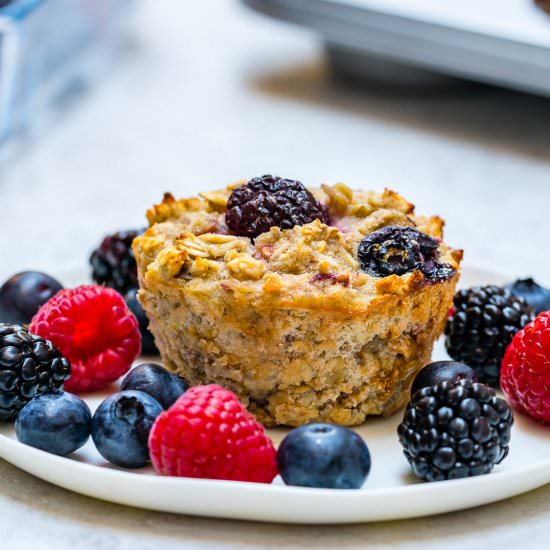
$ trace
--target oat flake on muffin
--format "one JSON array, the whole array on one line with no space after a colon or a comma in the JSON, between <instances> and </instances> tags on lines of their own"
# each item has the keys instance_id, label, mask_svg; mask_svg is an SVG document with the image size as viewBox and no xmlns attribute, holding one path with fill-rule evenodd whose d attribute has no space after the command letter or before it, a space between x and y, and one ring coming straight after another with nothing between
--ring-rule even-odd
<instances>
[{"instance_id":1,"label":"oat flake on muffin","mask_svg":"<svg viewBox=\"0 0 550 550\"><path fill-rule=\"evenodd\" d=\"M344 184L302 190L298 181L282 180L283 184L259 182L243 190L243 181L219 191L201 193L199 197L179 200L168 194L147 213L150 228L133 242L141 288L139 296L166 366L193 384L217 383L237 393L244 404L267 426L284 425L295 426L316 420L348 425L361 424L368 415L391 414L405 403L413 376L430 361L433 343L442 332L458 279L462 252L448 247L442 242L442 219L415 215L414 206L388 188L381 193L352 190ZM270 220L270 205L277 209L272 218L280 221L287 207L293 220L285 229L275 226L258 234ZM232 235L227 219L240 229L249 218L257 225L253 237ZM244 215L226 212L229 198L233 207L246 208ZM369 261L358 254L361 242ZM275 200L270 194L277 188Z\"/></svg>"}]
</instances>

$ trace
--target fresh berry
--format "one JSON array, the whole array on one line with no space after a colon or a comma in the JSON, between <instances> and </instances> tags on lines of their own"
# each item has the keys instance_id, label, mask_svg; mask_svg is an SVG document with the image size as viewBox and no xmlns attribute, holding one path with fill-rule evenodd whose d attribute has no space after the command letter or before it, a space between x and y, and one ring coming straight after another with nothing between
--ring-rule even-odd
<instances>
[{"instance_id":1,"label":"fresh berry","mask_svg":"<svg viewBox=\"0 0 550 550\"><path fill-rule=\"evenodd\" d=\"M412 227L392 226L386 226L365 236L359 245L358 256L362 270L375 277L384 277L392 275L402 275L415 270L421 271L429 281L436 282L445 280L455 275L455 269L449 265L438 262L439 254L439 244L436 239L420 232Z\"/></svg>"},{"instance_id":2,"label":"fresh berry","mask_svg":"<svg viewBox=\"0 0 550 550\"><path fill-rule=\"evenodd\" d=\"M36 395L54 389L62 389L65 382L71 374L71 367L69 362L50 341L30 333L27 328L20 325L15 325L0 323L0 421L13 420L21 409Z\"/></svg>"},{"instance_id":3,"label":"fresh berry","mask_svg":"<svg viewBox=\"0 0 550 550\"><path fill-rule=\"evenodd\" d=\"M138 288L134 288L129 290L124 296L124 299L128 307L136 317L142 337L142 353L146 355L158 355L159 353L155 343L154 338L148 328L149 321L137 297Z\"/></svg>"},{"instance_id":4,"label":"fresh berry","mask_svg":"<svg viewBox=\"0 0 550 550\"><path fill-rule=\"evenodd\" d=\"M0 322L23 324L28 324L38 309L54 295L63 288L59 282L45 273L31 271L27 271L11 276L0 288Z\"/></svg>"},{"instance_id":5,"label":"fresh berry","mask_svg":"<svg viewBox=\"0 0 550 550\"><path fill-rule=\"evenodd\" d=\"M284 482L288 485L311 487L339 489L359 489L364 483L370 471L371 459L368 447L360 436L350 429L332 424L324 423L311 423L297 428L288 433L279 446L277 453L277 462L280 474Z\"/></svg>"},{"instance_id":6,"label":"fresh berry","mask_svg":"<svg viewBox=\"0 0 550 550\"><path fill-rule=\"evenodd\" d=\"M420 389L428 386L432 386L444 381L453 382L463 379L467 379L477 383L477 378L473 369L461 363L453 361L438 361L430 364L423 368L416 376L411 387L411 397Z\"/></svg>"},{"instance_id":7,"label":"fresh berry","mask_svg":"<svg viewBox=\"0 0 550 550\"><path fill-rule=\"evenodd\" d=\"M541 286L531 278L519 279L505 287L510 290L510 292L516 296L523 297L528 304L532 307L537 315L542 312L550 310L550 290Z\"/></svg>"},{"instance_id":8,"label":"fresh berry","mask_svg":"<svg viewBox=\"0 0 550 550\"><path fill-rule=\"evenodd\" d=\"M132 248L132 243L135 238L144 231L141 230L126 230L111 234L105 237L98 248L93 252L90 258L90 263L92 267L92 278L97 283L114 289L123 294L132 288L138 287L138 282L136 261Z\"/></svg>"},{"instance_id":9,"label":"fresh berry","mask_svg":"<svg viewBox=\"0 0 550 550\"><path fill-rule=\"evenodd\" d=\"M535 419L550 424L550 312L543 312L531 323L526 326L522 331L518 332L507 349L502 363L501 376L501 387L513 405L521 411L525 412Z\"/></svg>"},{"instance_id":10,"label":"fresh berry","mask_svg":"<svg viewBox=\"0 0 550 550\"><path fill-rule=\"evenodd\" d=\"M506 402L496 396L494 389L481 383L475 383L470 380L463 379L453 383L446 381L436 385L423 388L417 392L407 406L402 423L398 426L398 436L406 457L417 476L428 481L436 481L480 475L488 473L507 456L513 420L512 411Z\"/></svg>"},{"instance_id":11,"label":"fresh berry","mask_svg":"<svg viewBox=\"0 0 550 550\"><path fill-rule=\"evenodd\" d=\"M72 368L72 376L65 386L68 391L87 391L103 388L127 372L140 352L141 337L137 321L125 304L122 296L112 289L99 286L81 286L74 289L67 289L60 292L44 305L35 316L32 321L30 330L34 333L49 339L56 345L63 355L70 360Z\"/></svg>"},{"instance_id":12,"label":"fresh berry","mask_svg":"<svg viewBox=\"0 0 550 550\"><path fill-rule=\"evenodd\" d=\"M226 222L232 234L247 237L254 238L275 226L284 229L290 229L297 225L303 225L318 219L324 223L330 223L327 211L301 182L267 175L250 180L247 184L234 189L229 197L227 205Z\"/></svg>"},{"instance_id":13,"label":"fresh berry","mask_svg":"<svg viewBox=\"0 0 550 550\"><path fill-rule=\"evenodd\" d=\"M115 465L127 468L139 468L145 466L150 460L149 456L148 443L149 434L155 420L162 411L162 406L151 396L143 392L130 390L114 394L103 401L94 414L92 421L92 438L99 453L107 460Z\"/></svg>"},{"instance_id":14,"label":"fresh berry","mask_svg":"<svg viewBox=\"0 0 550 550\"><path fill-rule=\"evenodd\" d=\"M534 318L533 310L522 298L514 296L508 290L492 285L482 287L474 287L459 291L454 297L454 312L447 322L445 331L446 337L446 349L451 358L466 364L474 369L479 380L494 387L499 387L500 367L505 351L513 336Z\"/></svg>"},{"instance_id":15,"label":"fresh berry","mask_svg":"<svg viewBox=\"0 0 550 550\"><path fill-rule=\"evenodd\" d=\"M152 363L138 365L134 368L126 375L121 384L121 390L136 390L145 392L155 398L165 410L171 407L187 389L187 385L183 379L160 366Z\"/></svg>"},{"instance_id":16,"label":"fresh berry","mask_svg":"<svg viewBox=\"0 0 550 550\"><path fill-rule=\"evenodd\" d=\"M51 453L63 456L67 455L77 450L84 445L90 436L92 416L88 405L79 398L69 393L59 391L39 395L31 400L20 412L15 423L16 434L19 441L26 444Z\"/></svg>"},{"instance_id":17,"label":"fresh berry","mask_svg":"<svg viewBox=\"0 0 550 550\"><path fill-rule=\"evenodd\" d=\"M241 404L235 394L216 385L192 387L168 410L159 416L151 431L149 445L153 467L161 475L270 483L277 474L275 451L272 441L266 435L263 427Z\"/></svg>"}]
</instances>

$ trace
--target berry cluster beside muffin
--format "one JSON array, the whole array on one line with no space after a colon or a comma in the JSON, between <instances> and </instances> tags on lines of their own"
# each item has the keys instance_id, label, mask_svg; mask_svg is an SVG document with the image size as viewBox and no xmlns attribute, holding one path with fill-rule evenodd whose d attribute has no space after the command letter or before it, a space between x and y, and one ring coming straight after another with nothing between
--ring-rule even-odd
<instances>
[{"instance_id":1,"label":"berry cluster beside muffin","mask_svg":"<svg viewBox=\"0 0 550 550\"><path fill-rule=\"evenodd\" d=\"M430 360L434 340L441 334L455 292L462 253L442 243L442 219L415 215L414 206L390 189L381 193L354 191L342 184L307 190L300 182L265 176L179 201L169 194L148 212L149 228L133 242L141 288L139 296L165 365L194 385L214 382L234 391L263 424L296 426L313 421L326 421L346 425L359 425L367 415L391 414L406 402L412 377Z\"/></svg>"}]
</instances>

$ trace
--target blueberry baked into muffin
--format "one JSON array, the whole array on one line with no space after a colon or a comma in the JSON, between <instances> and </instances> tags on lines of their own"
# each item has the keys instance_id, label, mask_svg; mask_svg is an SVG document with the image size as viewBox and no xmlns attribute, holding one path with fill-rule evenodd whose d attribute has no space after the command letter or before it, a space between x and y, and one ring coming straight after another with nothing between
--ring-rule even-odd
<instances>
[{"instance_id":1,"label":"blueberry baked into muffin","mask_svg":"<svg viewBox=\"0 0 550 550\"><path fill-rule=\"evenodd\" d=\"M312 421L324 421L357 426L369 415L389 415L405 403L413 376L430 360L433 343L441 333L455 292L462 252L450 248L441 241L443 221L437 217L417 216L413 205L388 188L383 193L354 191L342 183L309 190L300 182L265 175L218 191L201 193L199 197L177 200L170 193L147 213L150 228L133 242L140 283L139 298L150 320L150 327L166 366L193 384L217 383L237 393L244 404L266 426L284 425L295 426Z\"/></svg>"}]
</instances>

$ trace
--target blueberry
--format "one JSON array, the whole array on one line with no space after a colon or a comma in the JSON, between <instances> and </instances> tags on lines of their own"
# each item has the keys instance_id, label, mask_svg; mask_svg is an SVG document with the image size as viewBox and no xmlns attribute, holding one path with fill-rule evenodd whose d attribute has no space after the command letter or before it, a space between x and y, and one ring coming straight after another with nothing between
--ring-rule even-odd
<instances>
[{"instance_id":1,"label":"blueberry","mask_svg":"<svg viewBox=\"0 0 550 550\"><path fill-rule=\"evenodd\" d=\"M537 315L542 312L550 310L550 290L541 286L531 278L519 279L510 284L506 287L516 296L524 298L527 303L534 309Z\"/></svg>"},{"instance_id":2,"label":"blueberry","mask_svg":"<svg viewBox=\"0 0 550 550\"><path fill-rule=\"evenodd\" d=\"M142 336L142 353L146 355L158 355L158 350L155 343L154 338L148 328L149 321L137 297L138 288L132 288L123 296L128 307L135 316L138 322L140 331Z\"/></svg>"},{"instance_id":3,"label":"blueberry","mask_svg":"<svg viewBox=\"0 0 550 550\"><path fill-rule=\"evenodd\" d=\"M371 465L370 453L367 446L360 436L350 429L327 423L311 423L292 430L282 441L277 452L277 462L280 474L286 484L298 486L343 489L358 489L363 485L369 473Z\"/></svg>"},{"instance_id":4,"label":"blueberry","mask_svg":"<svg viewBox=\"0 0 550 550\"><path fill-rule=\"evenodd\" d=\"M51 453L63 456L70 454L84 445L90 436L92 416L88 405L78 397L66 392L54 392L42 394L34 398L20 411L15 424L16 434L19 441L26 444Z\"/></svg>"},{"instance_id":5,"label":"blueberry","mask_svg":"<svg viewBox=\"0 0 550 550\"><path fill-rule=\"evenodd\" d=\"M463 379L470 380L476 382L477 378L473 369L461 363L453 361L438 361L430 364L423 368L416 376L411 387L411 397L417 391L425 387L432 386L444 381L453 382Z\"/></svg>"},{"instance_id":6,"label":"blueberry","mask_svg":"<svg viewBox=\"0 0 550 550\"><path fill-rule=\"evenodd\" d=\"M155 398L161 405L164 409L168 409L187 389L187 385L183 379L165 369L161 366L153 363L148 363L139 365L133 369L126 375L121 384L121 390L136 390L144 392Z\"/></svg>"},{"instance_id":7,"label":"blueberry","mask_svg":"<svg viewBox=\"0 0 550 550\"><path fill-rule=\"evenodd\" d=\"M128 468L137 468L145 466L149 462L148 439L149 433L154 422L163 409L157 400L144 392L131 390L114 394L103 401L94 414L92 421L92 437L98 451L107 460L116 465Z\"/></svg>"},{"instance_id":8,"label":"blueberry","mask_svg":"<svg viewBox=\"0 0 550 550\"><path fill-rule=\"evenodd\" d=\"M28 324L40 307L59 291L63 288L59 282L47 274L39 272L29 271L19 273L9 278L0 288L0 322L14 323L19 324Z\"/></svg>"},{"instance_id":9,"label":"blueberry","mask_svg":"<svg viewBox=\"0 0 550 550\"><path fill-rule=\"evenodd\" d=\"M455 270L452 266L439 262L440 251L438 241L434 238L420 232L415 228L400 226L385 226L365 236L360 243L357 253L360 264L362 270L374 277L384 277L392 275L403 275L415 270L420 270L429 282L435 283L443 281L455 275Z\"/></svg>"}]
</instances>

